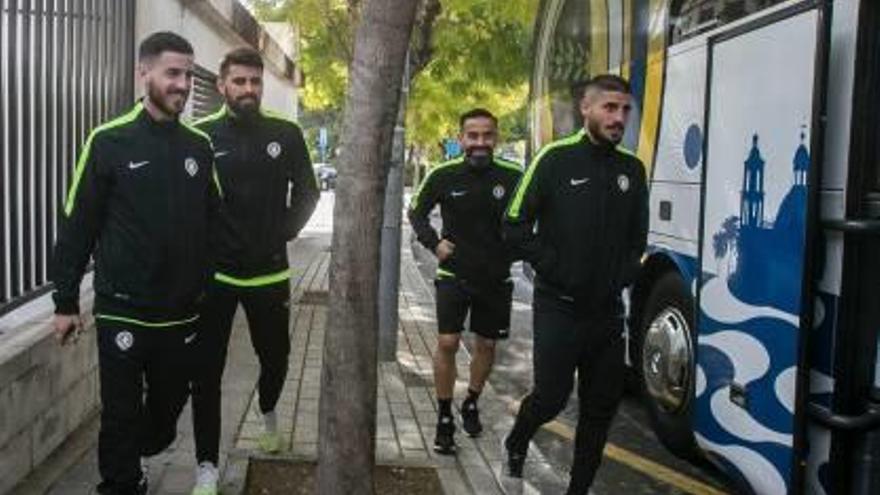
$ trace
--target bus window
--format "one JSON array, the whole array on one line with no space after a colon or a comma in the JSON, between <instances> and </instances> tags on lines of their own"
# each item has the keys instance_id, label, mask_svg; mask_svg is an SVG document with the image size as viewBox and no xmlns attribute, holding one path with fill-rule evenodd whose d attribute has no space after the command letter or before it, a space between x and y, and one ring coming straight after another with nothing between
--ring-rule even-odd
<instances>
[{"instance_id":1,"label":"bus window","mask_svg":"<svg viewBox=\"0 0 880 495\"><path fill-rule=\"evenodd\" d=\"M780 3L785 0L679 0L673 4L670 20L672 44L677 43L701 33L721 26L752 14L773 5Z\"/></svg>"},{"instance_id":2,"label":"bus window","mask_svg":"<svg viewBox=\"0 0 880 495\"><path fill-rule=\"evenodd\" d=\"M580 121L571 91L573 84L591 77L591 62L593 51L591 44L590 0L566 0L556 18L551 21L556 23L542 58L544 63L537 75L542 79L543 94L542 109L547 118L542 124L552 126L543 130L548 141L571 132L580 126ZM538 147L546 143L538 143Z\"/></svg>"}]
</instances>

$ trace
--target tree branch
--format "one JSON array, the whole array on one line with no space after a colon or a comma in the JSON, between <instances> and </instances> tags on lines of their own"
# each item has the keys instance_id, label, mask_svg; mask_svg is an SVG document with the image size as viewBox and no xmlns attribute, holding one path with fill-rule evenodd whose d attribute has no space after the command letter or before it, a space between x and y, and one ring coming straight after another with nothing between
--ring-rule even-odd
<instances>
[{"instance_id":1,"label":"tree branch","mask_svg":"<svg viewBox=\"0 0 880 495\"><path fill-rule=\"evenodd\" d=\"M346 23L337 18L332 11L328 2L323 2L324 17L329 27L328 32L333 33L331 36L336 45L338 52L346 62L346 65L350 65L353 57L353 42L352 37L357 25L350 22ZM357 4L360 0L348 0L349 10L349 16L351 16L351 9L352 4Z\"/></svg>"},{"instance_id":2,"label":"tree branch","mask_svg":"<svg viewBox=\"0 0 880 495\"><path fill-rule=\"evenodd\" d=\"M349 19L349 23L353 31L358 24L360 17L360 8L361 0L347 0L347 7Z\"/></svg>"},{"instance_id":3,"label":"tree branch","mask_svg":"<svg viewBox=\"0 0 880 495\"><path fill-rule=\"evenodd\" d=\"M411 48L410 59L410 67L412 78L427 66L434 54L433 34L436 21L442 11L442 6L440 0L424 0L418 17L414 35L415 41Z\"/></svg>"}]
</instances>

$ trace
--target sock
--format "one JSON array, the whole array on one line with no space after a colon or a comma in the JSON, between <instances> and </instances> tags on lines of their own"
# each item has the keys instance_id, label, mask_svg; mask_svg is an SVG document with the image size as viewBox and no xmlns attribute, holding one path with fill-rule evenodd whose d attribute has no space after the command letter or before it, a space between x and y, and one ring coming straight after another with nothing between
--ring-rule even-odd
<instances>
[{"instance_id":1,"label":"sock","mask_svg":"<svg viewBox=\"0 0 880 495\"><path fill-rule=\"evenodd\" d=\"M439 413L439 418L447 417L451 417L452 413L451 409L452 399L438 399Z\"/></svg>"},{"instance_id":2,"label":"sock","mask_svg":"<svg viewBox=\"0 0 880 495\"><path fill-rule=\"evenodd\" d=\"M470 388L468 388L467 396L462 405L464 409L467 405L472 404L476 405L476 404L481 392L477 392Z\"/></svg>"},{"instance_id":3,"label":"sock","mask_svg":"<svg viewBox=\"0 0 880 495\"><path fill-rule=\"evenodd\" d=\"M277 417L275 411L269 411L271 412L264 413L263 416L265 427L266 432L273 433L277 432Z\"/></svg>"}]
</instances>

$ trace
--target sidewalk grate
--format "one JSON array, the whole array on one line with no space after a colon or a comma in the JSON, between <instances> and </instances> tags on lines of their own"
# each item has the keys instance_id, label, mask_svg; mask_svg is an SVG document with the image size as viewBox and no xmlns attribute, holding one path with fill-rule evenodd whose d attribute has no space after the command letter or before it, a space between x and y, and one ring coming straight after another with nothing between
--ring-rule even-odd
<instances>
[{"instance_id":1,"label":"sidewalk grate","mask_svg":"<svg viewBox=\"0 0 880 495\"><path fill-rule=\"evenodd\" d=\"M304 305L313 305L326 306L329 302L329 292L325 290L305 290L300 299L299 304Z\"/></svg>"},{"instance_id":2,"label":"sidewalk grate","mask_svg":"<svg viewBox=\"0 0 880 495\"><path fill-rule=\"evenodd\" d=\"M403 382L406 387L433 386L433 379L427 378L418 374L413 372L406 368L402 368L401 373L401 377Z\"/></svg>"}]
</instances>

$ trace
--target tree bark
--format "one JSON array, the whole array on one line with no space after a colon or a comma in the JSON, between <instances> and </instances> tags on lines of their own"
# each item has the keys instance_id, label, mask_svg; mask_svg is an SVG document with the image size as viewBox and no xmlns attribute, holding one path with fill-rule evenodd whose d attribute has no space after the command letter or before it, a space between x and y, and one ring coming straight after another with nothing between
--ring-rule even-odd
<instances>
[{"instance_id":1,"label":"tree bark","mask_svg":"<svg viewBox=\"0 0 880 495\"><path fill-rule=\"evenodd\" d=\"M377 302L380 242L386 169L391 153L391 138L396 118L406 51L410 41L418 0L366 0L363 4L357 29L343 124L342 147L339 163L330 269L330 302L325 341L320 404L318 490L320 495L374 494L373 471L375 449L378 318Z\"/></svg>"}]
</instances>

